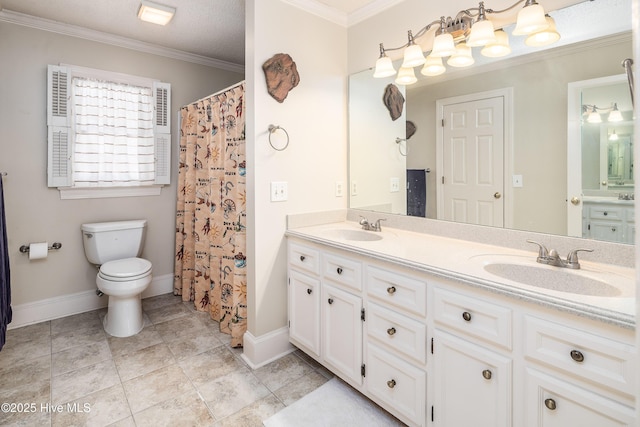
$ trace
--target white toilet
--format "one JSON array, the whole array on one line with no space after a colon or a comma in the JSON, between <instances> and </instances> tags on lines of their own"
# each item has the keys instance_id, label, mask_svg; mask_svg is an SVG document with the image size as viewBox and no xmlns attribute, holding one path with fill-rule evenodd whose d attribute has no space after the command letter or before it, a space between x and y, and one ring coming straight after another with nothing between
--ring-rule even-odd
<instances>
[{"instance_id":1,"label":"white toilet","mask_svg":"<svg viewBox=\"0 0 640 427\"><path fill-rule=\"evenodd\" d=\"M152 281L152 265L150 261L138 257L142 251L145 236L146 220L131 220L110 222L85 224L81 225L85 255L90 262L100 268L95 282L99 290L109 296L108 305L108 311L103 323L105 331L109 334L116 337L126 337L134 335L141 331L143 327L141 300L141 294Z\"/></svg>"}]
</instances>

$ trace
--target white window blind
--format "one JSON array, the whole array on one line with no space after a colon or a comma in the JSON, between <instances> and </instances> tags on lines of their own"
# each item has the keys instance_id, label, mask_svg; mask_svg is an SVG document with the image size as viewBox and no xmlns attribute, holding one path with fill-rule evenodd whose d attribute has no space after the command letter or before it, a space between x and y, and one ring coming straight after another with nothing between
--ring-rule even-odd
<instances>
[{"instance_id":1,"label":"white window blind","mask_svg":"<svg viewBox=\"0 0 640 427\"><path fill-rule=\"evenodd\" d=\"M49 150L48 177L49 186L73 189L133 188L170 183L170 85L148 79L72 66L51 66L48 75L48 104Z\"/></svg>"}]
</instances>

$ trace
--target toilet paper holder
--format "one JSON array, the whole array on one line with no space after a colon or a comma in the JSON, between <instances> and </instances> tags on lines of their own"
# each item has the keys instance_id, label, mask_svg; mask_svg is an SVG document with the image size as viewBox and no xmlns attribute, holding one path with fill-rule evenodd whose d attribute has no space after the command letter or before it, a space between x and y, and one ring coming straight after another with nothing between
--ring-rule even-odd
<instances>
[{"instance_id":1,"label":"toilet paper holder","mask_svg":"<svg viewBox=\"0 0 640 427\"><path fill-rule=\"evenodd\" d=\"M53 250L57 250L61 248L62 246L62 244L58 242L55 242L50 246L48 248L49 251ZM22 245L19 249L20 252L23 253L29 253L29 245Z\"/></svg>"}]
</instances>

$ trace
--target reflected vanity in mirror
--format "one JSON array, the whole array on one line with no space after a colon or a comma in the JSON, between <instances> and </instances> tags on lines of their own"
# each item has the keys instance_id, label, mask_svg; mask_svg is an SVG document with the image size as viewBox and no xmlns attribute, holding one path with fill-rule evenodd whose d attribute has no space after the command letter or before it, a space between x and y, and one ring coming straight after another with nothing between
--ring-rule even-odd
<instances>
[{"instance_id":1,"label":"reflected vanity in mirror","mask_svg":"<svg viewBox=\"0 0 640 427\"><path fill-rule=\"evenodd\" d=\"M484 168L458 168L459 174L471 174L481 179L489 168L501 177L498 186L486 186L487 197L501 204L502 221L493 225L520 230L631 243L633 238L613 238L591 231L586 220L573 221L572 207L582 215L593 197L608 197L607 201L633 206L634 201L624 199L634 191L632 176L632 111L621 61L632 56L631 19L631 1L602 1L577 4L558 11L549 10L562 37L560 42L547 48L528 49L525 54L483 61L478 58L476 65L463 69L448 69L445 74L435 77L420 77L416 84L399 87L407 100L399 120L392 121L381 100L385 85L394 84L394 76L375 80L371 69L349 76L349 152L350 208L406 215L415 212L415 188L412 180L407 188L407 175L424 176L424 192L419 192L425 217L489 225L482 221L447 216L445 205L455 203L455 197L446 197L447 182L468 177L452 175L445 166L455 158L455 151L447 153L443 140L444 126L453 116L444 116L447 106L458 106L462 103L491 100L496 102L502 114L502 145L497 158L485 157L479 162ZM588 104L608 109L617 103L624 120L613 124L606 121L606 113L602 112L603 123L583 130L595 145L577 155L570 148L569 86L573 83L611 77L620 78L614 92L591 102L587 91L578 108ZM578 188L570 188L574 176L569 165L581 164L581 181ZM416 125L416 134L405 140L405 124L408 120ZM579 124L586 120L579 109L576 115ZM619 142L609 140L615 133ZM577 140L582 144L580 127ZM577 198L577 205L570 202L573 197ZM393 186L399 178L400 186ZM594 29L596 34L585 34Z\"/></svg>"}]
</instances>

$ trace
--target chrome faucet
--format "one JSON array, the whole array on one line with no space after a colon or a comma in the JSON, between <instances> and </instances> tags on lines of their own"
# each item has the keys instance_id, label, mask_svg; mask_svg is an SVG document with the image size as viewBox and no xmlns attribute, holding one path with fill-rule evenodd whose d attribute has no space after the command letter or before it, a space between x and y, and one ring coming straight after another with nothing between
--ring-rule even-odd
<instances>
[{"instance_id":1,"label":"chrome faucet","mask_svg":"<svg viewBox=\"0 0 640 427\"><path fill-rule=\"evenodd\" d=\"M363 230L374 231L378 232L382 231L380 222L387 220L383 218L379 219L378 219L372 224L364 217L361 216L359 223L362 227Z\"/></svg>"},{"instance_id":2,"label":"chrome faucet","mask_svg":"<svg viewBox=\"0 0 640 427\"><path fill-rule=\"evenodd\" d=\"M539 250L538 256L536 261L539 263L565 268L576 269L580 269L580 265L577 253L581 251L588 252L593 252L593 249L577 249L570 251L565 260L563 260L555 249L548 250L546 246L538 242L527 240L528 243L538 244Z\"/></svg>"}]
</instances>

